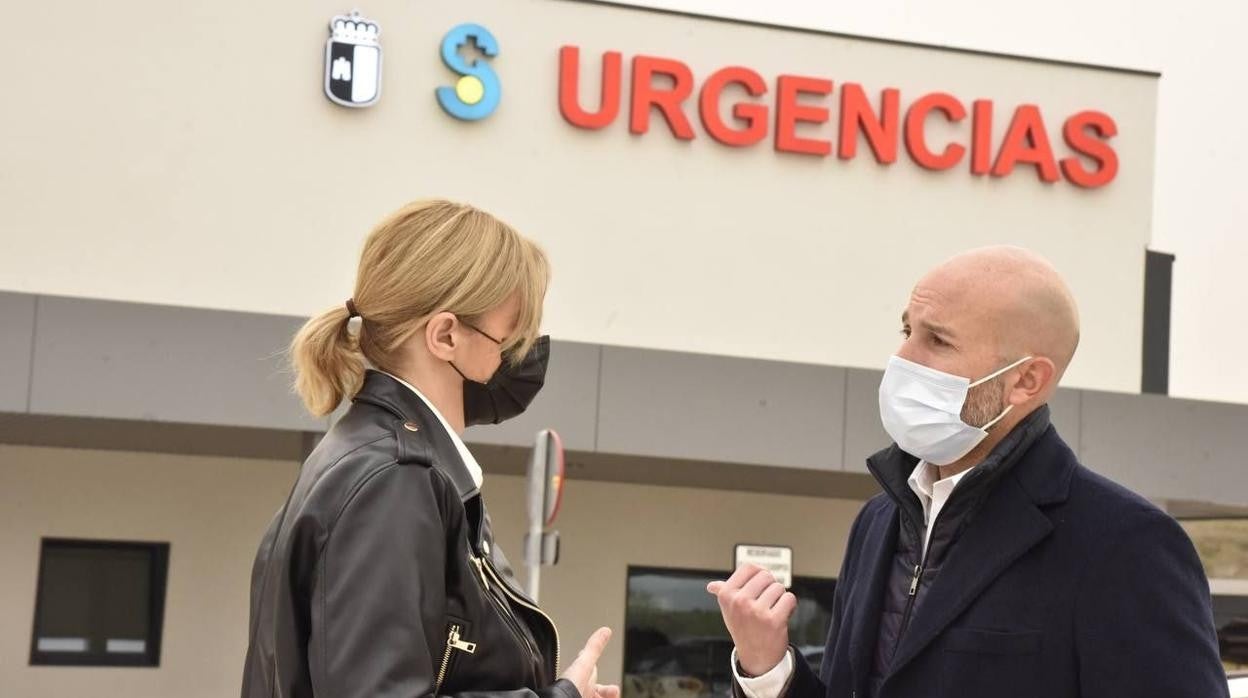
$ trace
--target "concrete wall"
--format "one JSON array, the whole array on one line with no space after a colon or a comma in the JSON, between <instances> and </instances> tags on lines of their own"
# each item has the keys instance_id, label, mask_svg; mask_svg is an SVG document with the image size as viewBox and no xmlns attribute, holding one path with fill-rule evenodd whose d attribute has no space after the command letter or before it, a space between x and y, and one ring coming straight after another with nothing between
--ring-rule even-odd
<instances>
[{"instance_id":1,"label":"concrete wall","mask_svg":"<svg viewBox=\"0 0 1248 698\"><path fill-rule=\"evenodd\" d=\"M569 450L595 455L655 458L684 463L730 464L821 473L865 474L864 458L889 442L878 420L878 371L555 341L547 384L526 414L499 427L469 429L465 437L473 443L505 447L529 447L537 429L558 428ZM7 329L0 350L0 379L0 403L20 415L122 420L130 423L191 424L310 432L323 430L329 422L307 417L292 394L282 352L299 318L0 293L0 325ZM1055 424L1087 465L1152 498L1248 506L1248 472L1237 436L1248 428L1248 406L1080 390L1062 390L1052 403ZM698 479L680 483L714 487L721 471L709 466ZM54 433L26 443L56 444Z\"/></svg>"},{"instance_id":2,"label":"concrete wall","mask_svg":"<svg viewBox=\"0 0 1248 698\"><path fill-rule=\"evenodd\" d=\"M1139 387L1144 255L1150 238L1156 77L742 25L555 0L422 1L376 0L362 10L381 23L385 70L381 102L365 111L334 106L322 94L322 65L329 18L349 8L338 2L256 4L231 0L191 5L129 0L99 5L12 4L10 14L46 31L13 33L6 45L21 61L23 98L0 114L0 130L15 134L0 160L0 200L7 216L0 290L306 316L343 302L350 294L361 240L375 222L407 200L436 195L466 199L493 210L545 245L556 269L547 308L550 333L568 341L880 369L895 346L899 315L911 285L922 272L953 252L989 243L1020 243L1047 254L1067 276L1082 307L1085 329L1081 352L1068 374L1071 386L1132 392ZM698 124L696 93L685 105L697 137L678 142L657 117L649 134L630 135L624 114L603 131L582 131L562 121L557 106L558 50L567 43L583 48L583 90L596 95L598 57L607 49L625 53L625 103L632 56L646 54L683 60L699 81L726 65L749 66L766 79L769 92L755 101L775 112L777 75L809 75L835 81L835 93L802 101L832 109L830 122L801 129L803 135L836 141L840 86L859 82L876 102L885 87L900 89L902 110L922 94L944 90L963 101L994 100L994 142L1000 144L1017 104L1039 105L1058 158L1068 154L1060 129L1065 117L1085 109L1103 110L1116 120L1120 175L1111 185L1093 190L1040 182L1028 166L1003 179L971 176L967 161L954 170L930 173L902 156L892 166L877 165L864 144L853 161L776 152L771 140L740 150L715 143ZM503 98L499 111L485 121L465 124L442 114L433 91L456 78L439 61L438 45L449 28L466 21L483 23L498 37ZM970 141L970 119L953 126L935 118L928 128L933 144ZM723 112L742 95L729 93Z\"/></svg>"},{"instance_id":3,"label":"concrete wall","mask_svg":"<svg viewBox=\"0 0 1248 698\"><path fill-rule=\"evenodd\" d=\"M215 698L237 694L247 639L249 569L262 532L281 505L296 474L296 463L284 462L0 445L0 678L0 695L36 698L87 695L103 698ZM563 562L543 573L543 603L559 625L565 656L572 657L593 629L606 624L620 632L600 664L603 680L619 680L622 662L627 565L728 570L735 542L763 542L794 546L798 574L833 578L838 572L848 528L860 504L853 501L570 480L558 526L563 533ZM171 542L162 660L159 668L28 667L40 538L44 536ZM488 473L484 492L502 544L514 561L519 560L524 523L522 478Z\"/></svg>"},{"instance_id":4,"label":"concrete wall","mask_svg":"<svg viewBox=\"0 0 1248 698\"><path fill-rule=\"evenodd\" d=\"M212 698L236 694L241 678L241 658L245 645L250 567L261 532L286 496L299 466L294 462L179 456L159 454L0 446L0 625L0 695L33 698L58 698L63 696ZM161 664L159 668L28 667L41 537L57 537L166 542L171 543Z\"/></svg>"},{"instance_id":5,"label":"concrete wall","mask_svg":"<svg viewBox=\"0 0 1248 698\"><path fill-rule=\"evenodd\" d=\"M7 325L0 342L0 411L48 415L256 427L323 432L329 421L311 418L300 407L291 390L292 380L283 352L303 320L296 318L52 297L38 297L0 292L0 321Z\"/></svg>"}]
</instances>

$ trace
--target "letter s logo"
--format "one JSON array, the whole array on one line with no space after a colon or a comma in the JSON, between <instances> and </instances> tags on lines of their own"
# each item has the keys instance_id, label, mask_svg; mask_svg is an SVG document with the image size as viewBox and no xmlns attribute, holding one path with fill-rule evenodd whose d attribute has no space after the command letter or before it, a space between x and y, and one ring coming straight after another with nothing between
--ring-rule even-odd
<instances>
[{"instance_id":1,"label":"letter s logo","mask_svg":"<svg viewBox=\"0 0 1248 698\"><path fill-rule=\"evenodd\" d=\"M486 60L474 58L469 62L460 56L459 49L471 40L484 55L491 58L498 55L498 42L488 30L477 24L468 23L456 26L445 35L441 47L442 59L446 66L461 76L454 86L437 87L436 94L439 104L450 115L458 119L472 121L483 119L495 111L501 98L501 82Z\"/></svg>"}]
</instances>

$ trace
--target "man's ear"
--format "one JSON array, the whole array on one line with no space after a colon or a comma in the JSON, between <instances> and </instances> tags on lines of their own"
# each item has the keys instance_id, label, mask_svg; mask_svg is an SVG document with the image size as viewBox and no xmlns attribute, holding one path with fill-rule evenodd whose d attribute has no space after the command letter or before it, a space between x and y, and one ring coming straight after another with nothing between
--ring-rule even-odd
<instances>
[{"instance_id":1,"label":"man's ear","mask_svg":"<svg viewBox=\"0 0 1248 698\"><path fill-rule=\"evenodd\" d=\"M1019 368L1020 373L1019 378L1007 397L1009 403L1015 406L1025 404L1046 393L1050 388L1057 375L1056 366L1052 360L1046 357L1036 357Z\"/></svg>"},{"instance_id":2,"label":"man's ear","mask_svg":"<svg viewBox=\"0 0 1248 698\"><path fill-rule=\"evenodd\" d=\"M434 315L427 322L424 334L425 338L426 348L431 355L443 361L454 361L458 343L456 333L459 323L458 318L451 312L442 312Z\"/></svg>"}]
</instances>

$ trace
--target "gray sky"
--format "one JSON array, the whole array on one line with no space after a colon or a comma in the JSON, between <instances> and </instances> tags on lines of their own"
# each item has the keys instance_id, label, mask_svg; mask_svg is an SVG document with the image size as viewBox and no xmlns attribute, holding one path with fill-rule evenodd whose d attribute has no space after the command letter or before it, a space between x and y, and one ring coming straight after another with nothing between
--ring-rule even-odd
<instances>
[{"instance_id":1,"label":"gray sky","mask_svg":"<svg viewBox=\"0 0 1248 698\"><path fill-rule=\"evenodd\" d=\"M1170 393L1177 396L1248 403L1248 326L1243 313L1248 296L1248 197L1244 192L1248 176L1248 77L1248 40L1248 0L1196 0L1189 2L1150 0L1053 0L1043 3L990 3L979 0L874 0L866 4L801 0L625 0L634 4L935 44L1162 71L1159 95L1153 249L1176 254Z\"/></svg>"}]
</instances>

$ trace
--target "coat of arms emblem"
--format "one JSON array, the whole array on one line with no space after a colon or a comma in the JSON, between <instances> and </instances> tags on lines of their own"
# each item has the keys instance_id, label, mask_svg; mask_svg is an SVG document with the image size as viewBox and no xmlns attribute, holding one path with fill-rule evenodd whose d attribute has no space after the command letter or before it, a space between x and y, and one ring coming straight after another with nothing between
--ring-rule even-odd
<instances>
[{"instance_id":1,"label":"coat of arms emblem","mask_svg":"<svg viewBox=\"0 0 1248 698\"><path fill-rule=\"evenodd\" d=\"M380 28L378 24L361 16L358 11L354 11L348 16L340 15L333 18L330 23L330 37L327 41L325 55L325 93L330 100L340 105L350 107L366 107L376 103L380 95L382 59L382 53L379 41Z\"/></svg>"}]
</instances>

